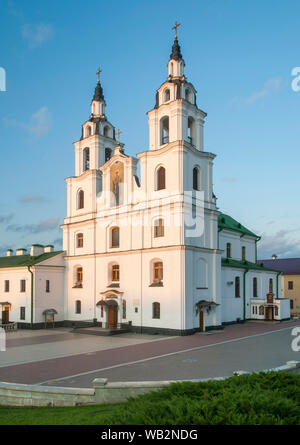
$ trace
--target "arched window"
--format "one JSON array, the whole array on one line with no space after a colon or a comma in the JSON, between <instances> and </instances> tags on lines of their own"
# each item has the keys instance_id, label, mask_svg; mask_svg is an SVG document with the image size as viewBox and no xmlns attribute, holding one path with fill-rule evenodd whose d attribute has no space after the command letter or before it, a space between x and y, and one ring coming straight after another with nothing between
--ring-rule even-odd
<instances>
[{"instance_id":1,"label":"arched window","mask_svg":"<svg viewBox=\"0 0 300 445\"><path fill-rule=\"evenodd\" d=\"M113 266L112 264L112 270L111 268L112 273L111 277L111 281L115 282L119 282L120 280L120 266L118 264L114 264Z\"/></svg>"},{"instance_id":2,"label":"arched window","mask_svg":"<svg viewBox=\"0 0 300 445\"><path fill-rule=\"evenodd\" d=\"M257 297L258 296L257 287L257 279L255 276L253 279L253 297Z\"/></svg>"},{"instance_id":3,"label":"arched window","mask_svg":"<svg viewBox=\"0 0 300 445\"><path fill-rule=\"evenodd\" d=\"M163 219L157 219L154 224L154 236L155 238L159 237L163 237L164 235L164 223Z\"/></svg>"},{"instance_id":4,"label":"arched window","mask_svg":"<svg viewBox=\"0 0 300 445\"><path fill-rule=\"evenodd\" d=\"M91 126L87 126L86 129L86 137L89 137L91 134Z\"/></svg>"},{"instance_id":5,"label":"arched window","mask_svg":"<svg viewBox=\"0 0 300 445\"><path fill-rule=\"evenodd\" d=\"M112 248L116 248L119 247L119 227L115 227L111 229L111 246Z\"/></svg>"},{"instance_id":6,"label":"arched window","mask_svg":"<svg viewBox=\"0 0 300 445\"><path fill-rule=\"evenodd\" d=\"M161 133L161 145L166 144L169 142L169 117L165 117L160 120Z\"/></svg>"},{"instance_id":7,"label":"arched window","mask_svg":"<svg viewBox=\"0 0 300 445\"><path fill-rule=\"evenodd\" d=\"M107 126L105 126L103 131L103 135L106 137L110 136L109 135L109 127Z\"/></svg>"},{"instance_id":8,"label":"arched window","mask_svg":"<svg viewBox=\"0 0 300 445\"><path fill-rule=\"evenodd\" d=\"M273 280L271 277L269 280L269 293L273 293Z\"/></svg>"},{"instance_id":9,"label":"arched window","mask_svg":"<svg viewBox=\"0 0 300 445\"><path fill-rule=\"evenodd\" d=\"M173 62L171 62L170 67L170 75L173 76Z\"/></svg>"},{"instance_id":10,"label":"arched window","mask_svg":"<svg viewBox=\"0 0 300 445\"><path fill-rule=\"evenodd\" d=\"M193 172L193 189L195 190L199 190L200 188L200 183L199 185L200 180L199 175L200 177L199 173L199 169L196 167L194 167Z\"/></svg>"},{"instance_id":11,"label":"arched window","mask_svg":"<svg viewBox=\"0 0 300 445\"><path fill-rule=\"evenodd\" d=\"M160 303L156 302L155 301L152 305L152 318L155 319L160 319Z\"/></svg>"},{"instance_id":12,"label":"arched window","mask_svg":"<svg viewBox=\"0 0 300 445\"><path fill-rule=\"evenodd\" d=\"M153 263L153 282L157 283L158 282L162 282L163 280L163 262L159 261Z\"/></svg>"},{"instance_id":13,"label":"arched window","mask_svg":"<svg viewBox=\"0 0 300 445\"><path fill-rule=\"evenodd\" d=\"M165 89L164 92L164 102L166 102L170 101L170 91L169 89Z\"/></svg>"},{"instance_id":14,"label":"arched window","mask_svg":"<svg viewBox=\"0 0 300 445\"><path fill-rule=\"evenodd\" d=\"M240 277L235 277L235 298L240 298Z\"/></svg>"},{"instance_id":15,"label":"arched window","mask_svg":"<svg viewBox=\"0 0 300 445\"><path fill-rule=\"evenodd\" d=\"M165 183L165 168L161 166L161 167L158 168L156 175L156 190L161 190L166 188Z\"/></svg>"},{"instance_id":16,"label":"arched window","mask_svg":"<svg viewBox=\"0 0 300 445\"><path fill-rule=\"evenodd\" d=\"M187 88L185 91L185 99L190 102L191 102L191 93L190 89Z\"/></svg>"},{"instance_id":17,"label":"arched window","mask_svg":"<svg viewBox=\"0 0 300 445\"><path fill-rule=\"evenodd\" d=\"M259 307L259 315L264 315L264 306L262 305L260 306Z\"/></svg>"},{"instance_id":18,"label":"arched window","mask_svg":"<svg viewBox=\"0 0 300 445\"><path fill-rule=\"evenodd\" d=\"M89 169L90 167L90 157L89 148L87 147L88 148L84 148L83 153L83 171L85 171Z\"/></svg>"},{"instance_id":19,"label":"arched window","mask_svg":"<svg viewBox=\"0 0 300 445\"><path fill-rule=\"evenodd\" d=\"M192 146L194 143L194 119L190 117L188 119L188 141Z\"/></svg>"},{"instance_id":20,"label":"arched window","mask_svg":"<svg viewBox=\"0 0 300 445\"><path fill-rule=\"evenodd\" d=\"M122 318L125 319L126 319L126 300L123 300L122 303Z\"/></svg>"},{"instance_id":21,"label":"arched window","mask_svg":"<svg viewBox=\"0 0 300 445\"><path fill-rule=\"evenodd\" d=\"M75 302L75 313L77 314L81 314L81 302L82 301L78 300L76 301Z\"/></svg>"},{"instance_id":22,"label":"arched window","mask_svg":"<svg viewBox=\"0 0 300 445\"><path fill-rule=\"evenodd\" d=\"M77 209L83 209L84 207L84 192L85 191L81 190L78 192L77 201Z\"/></svg>"},{"instance_id":23,"label":"arched window","mask_svg":"<svg viewBox=\"0 0 300 445\"><path fill-rule=\"evenodd\" d=\"M227 258L231 258L231 243L227 243L226 246L226 254Z\"/></svg>"},{"instance_id":24,"label":"arched window","mask_svg":"<svg viewBox=\"0 0 300 445\"><path fill-rule=\"evenodd\" d=\"M242 260L245 261L246 259L246 247L244 246L242 246Z\"/></svg>"},{"instance_id":25,"label":"arched window","mask_svg":"<svg viewBox=\"0 0 300 445\"><path fill-rule=\"evenodd\" d=\"M82 248L83 246L83 233L78 233L76 239L77 237L77 248Z\"/></svg>"},{"instance_id":26,"label":"arched window","mask_svg":"<svg viewBox=\"0 0 300 445\"><path fill-rule=\"evenodd\" d=\"M110 160L112 154L112 150L110 148L106 148L105 151L105 162L108 162L106 161Z\"/></svg>"},{"instance_id":27,"label":"arched window","mask_svg":"<svg viewBox=\"0 0 300 445\"><path fill-rule=\"evenodd\" d=\"M73 287L82 287L83 281L83 268L80 266L79 265L76 269L75 274L75 286Z\"/></svg>"}]
</instances>

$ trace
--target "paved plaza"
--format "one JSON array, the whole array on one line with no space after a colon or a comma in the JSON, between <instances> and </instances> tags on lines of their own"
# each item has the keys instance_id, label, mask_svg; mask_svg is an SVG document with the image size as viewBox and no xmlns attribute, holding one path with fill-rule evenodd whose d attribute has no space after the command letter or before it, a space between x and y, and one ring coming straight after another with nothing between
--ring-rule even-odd
<instances>
[{"instance_id":1,"label":"paved plaza","mask_svg":"<svg viewBox=\"0 0 300 445\"><path fill-rule=\"evenodd\" d=\"M157 380L194 379L225 376L229 376L236 370L256 371L282 365L289 360L300 360L300 353L292 351L291 344L293 338L291 332L293 328L300 325L300 320L284 322L258 322L250 321L244 324L230 325L221 330L195 334L187 337L170 337L129 333L107 337L73 333L68 328L12 332L7 335L7 352L0 352L0 381L19 383L82 387L92 387L92 380L97 377L105 377L112 381L134 381Z\"/></svg>"}]
</instances>

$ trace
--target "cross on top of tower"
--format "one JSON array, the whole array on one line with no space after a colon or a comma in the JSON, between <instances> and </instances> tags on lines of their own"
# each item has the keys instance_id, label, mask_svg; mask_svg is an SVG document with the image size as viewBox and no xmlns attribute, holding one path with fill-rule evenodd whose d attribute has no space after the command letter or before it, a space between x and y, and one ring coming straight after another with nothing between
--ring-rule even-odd
<instances>
[{"instance_id":1,"label":"cross on top of tower","mask_svg":"<svg viewBox=\"0 0 300 445\"><path fill-rule=\"evenodd\" d=\"M101 67L99 67L96 73L98 77L98 81L100 84L100 73L103 71L99 68Z\"/></svg>"},{"instance_id":2,"label":"cross on top of tower","mask_svg":"<svg viewBox=\"0 0 300 445\"><path fill-rule=\"evenodd\" d=\"M122 132L120 129L118 129L117 134L117 141L119 145L120 143L120 136Z\"/></svg>"},{"instance_id":3,"label":"cross on top of tower","mask_svg":"<svg viewBox=\"0 0 300 445\"><path fill-rule=\"evenodd\" d=\"M176 20L175 23L175 24L172 28L172 30L175 30L175 39L177 39L177 30L180 25L181 27L181 25L179 22L178 24Z\"/></svg>"}]
</instances>

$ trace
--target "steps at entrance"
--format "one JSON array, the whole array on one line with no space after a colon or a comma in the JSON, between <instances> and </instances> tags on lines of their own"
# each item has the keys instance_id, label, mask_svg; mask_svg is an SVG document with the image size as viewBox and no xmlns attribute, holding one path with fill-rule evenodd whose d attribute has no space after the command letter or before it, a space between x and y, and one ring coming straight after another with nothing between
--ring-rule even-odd
<instances>
[{"instance_id":1,"label":"steps at entrance","mask_svg":"<svg viewBox=\"0 0 300 445\"><path fill-rule=\"evenodd\" d=\"M73 333L89 335L108 336L114 335L118 335L130 332L129 329L122 328L120 329L112 329L97 327L93 326L95 327L89 327L81 328L83 327L76 328L71 331Z\"/></svg>"}]
</instances>

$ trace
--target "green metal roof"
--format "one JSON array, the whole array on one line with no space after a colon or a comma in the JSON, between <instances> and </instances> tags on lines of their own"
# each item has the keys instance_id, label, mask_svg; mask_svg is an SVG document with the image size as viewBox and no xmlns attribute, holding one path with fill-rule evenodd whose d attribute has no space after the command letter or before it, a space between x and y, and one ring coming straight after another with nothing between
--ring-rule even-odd
<instances>
[{"instance_id":1,"label":"green metal roof","mask_svg":"<svg viewBox=\"0 0 300 445\"><path fill-rule=\"evenodd\" d=\"M254 237L258 239L260 239L260 237L245 227L240 223L234 219L230 216L223 213L219 215L218 220L218 226L221 231L223 229L230 230L241 233L242 235L246 235Z\"/></svg>"},{"instance_id":2,"label":"green metal roof","mask_svg":"<svg viewBox=\"0 0 300 445\"><path fill-rule=\"evenodd\" d=\"M232 258L222 258L222 267L228 267L244 269L256 270L269 271L278 273L279 271L274 269L268 268L263 266L263 263L254 263L247 261L231 259Z\"/></svg>"},{"instance_id":3,"label":"green metal roof","mask_svg":"<svg viewBox=\"0 0 300 445\"><path fill-rule=\"evenodd\" d=\"M63 252L64 251L54 251L56 252L51 252L40 254L42 255L32 257L29 254L25 255L17 255L2 257L0 257L0 268L19 267L25 267L34 265L53 257Z\"/></svg>"}]
</instances>

